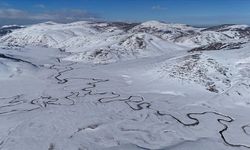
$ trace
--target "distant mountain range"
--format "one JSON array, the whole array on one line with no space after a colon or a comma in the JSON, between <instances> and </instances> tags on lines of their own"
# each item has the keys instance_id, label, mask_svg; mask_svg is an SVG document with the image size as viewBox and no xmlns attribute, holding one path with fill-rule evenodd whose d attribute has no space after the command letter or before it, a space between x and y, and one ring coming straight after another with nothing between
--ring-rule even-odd
<instances>
[{"instance_id":1,"label":"distant mountain range","mask_svg":"<svg viewBox=\"0 0 250 150\"><path fill-rule=\"evenodd\" d=\"M160 55L165 52L168 52L174 49L188 49L191 51L216 50L223 49L235 49L243 47L250 39L250 27L246 25L223 25L206 28L198 28L182 24L168 24L156 21L150 21L138 24L138 23L106 22L97 22L84 21L65 24L61 24L53 22L48 22L29 26L25 28L22 26L5 26L0 29L0 34L4 37L0 38L0 42L9 45L21 45L19 46L29 45L59 48L71 52L78 52L78 55L70 58L84 61L105 62L113 62L122 59L131 59L139 57L145 57L155 55Z\"/></svg>"}]
</instances>

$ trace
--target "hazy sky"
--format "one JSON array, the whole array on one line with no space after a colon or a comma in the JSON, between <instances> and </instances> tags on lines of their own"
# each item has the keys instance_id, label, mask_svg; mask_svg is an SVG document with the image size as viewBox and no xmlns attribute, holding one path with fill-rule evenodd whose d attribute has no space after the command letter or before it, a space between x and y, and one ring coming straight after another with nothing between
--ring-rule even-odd
<instances>
[{"instance_id":1,"label":"hazy sky","mask_svg":"<svg viewBox=\"0 0 250 150\"><path fill-rule=\"evenodd\" d=\"M47 21L49 20L61 22L69 22L81 20L98 20L121 21L126 21L137 22L149 20L157 20L169 22L175 22L196 25L225 24L223 23L242 24L250 24L250 0L0 0L0 24L7 24L11 23L26 24L36 22Z\"/></svg>"}]
</instances>

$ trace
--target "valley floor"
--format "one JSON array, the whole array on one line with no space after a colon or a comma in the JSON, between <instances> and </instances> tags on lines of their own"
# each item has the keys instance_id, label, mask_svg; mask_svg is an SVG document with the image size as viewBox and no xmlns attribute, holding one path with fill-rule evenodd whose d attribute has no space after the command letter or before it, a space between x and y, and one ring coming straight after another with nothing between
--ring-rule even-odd
<instances>
[{"instance_id":1,"label":"valley floor","mask_svg":"<svg viewBox=\"0 0 250 150\"><path fill-rule=\"evenodd\" d=\"M248 58L245 54L243 59L237 59L242 61L240 67L245 68L242 78L231 78L230 85L223 82L218 86L218 93L209 91L203 83L205 79L200 82L184 80L182 75L178 74L180 78L175 78L165 75L174 70L164 65L173 62L180 61L179 58L185 58L191 54L181 51L177 54L160 56L152 58L144 58L105 65L98 65L67 61L63 59L70 54L54 49L31 47L13 49L1 49L0 68L0 150L101 150L105 149L114 150L140 149L183 150L219 150L250 149L250 109L248 77ZM220 59L220 52L209 52L202 55L201 59L212 56L222 63L227 64L226 60ZM225 51L224 56L234 55ZM228 76L219 75L224 80ZM239 54L243 51L238 50L234 53Z\"/></svg>"}]
</instances>

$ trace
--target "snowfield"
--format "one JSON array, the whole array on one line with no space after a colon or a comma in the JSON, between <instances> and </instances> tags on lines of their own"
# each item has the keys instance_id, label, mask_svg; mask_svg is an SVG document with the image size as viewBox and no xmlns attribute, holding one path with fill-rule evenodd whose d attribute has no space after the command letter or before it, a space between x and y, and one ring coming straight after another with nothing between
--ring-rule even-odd
<instances>
[{"instance_id":1,"label":"snowfield","mask_svg":"<svg viewBox=\"0 0 250 150\"><path fill-rule=\"evenodd\" d=\"M224 25L207 28L197 28L180 24L167 24L162 22L152 21L139 24L94 22L82 21L68 24L60 24L53 22L48 22L20 28L16 28L0 37L0 144L0 150L140 150L148 149L157 150L246 150L250 149L250 46L249 42L250 30L247 25Z\"/></svg>"}]
</instances>

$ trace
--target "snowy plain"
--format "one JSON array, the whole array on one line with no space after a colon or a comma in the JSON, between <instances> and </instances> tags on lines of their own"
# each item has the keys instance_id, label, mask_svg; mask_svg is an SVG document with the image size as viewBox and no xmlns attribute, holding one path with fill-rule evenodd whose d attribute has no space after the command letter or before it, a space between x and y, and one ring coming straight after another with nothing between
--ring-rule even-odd
<instances>
[{"instance_id":1,"label":"snowy plain","mask_svg":"<svg viewBox=\"0 0 250 150\"><path fill-rule=\"evenodd\" d=\"M0 38L0 123L0 150L114 150L141 150L145 149L164 150L245 150L250 149L250 58L250 45L246 44L238 49L188 52L191 48L208 44L212 41L220 42L229 37L219 31L201 31L202 29L176 24L168 24L152 21L133 26L129 31L104 23L98 23L80 22L68 24L44 23L16 30ZM239 34L235 29L247 28L245 25L230 27L230 34ZM247 42L247 38L239 38L240 43ZM235 41L235 37L228 39L227 42ZM192 30L192 35L183 34ZM203 43L199 42L201 37L205 39ZM144 29L151 32L144 33ZM178 33L183 36L177 38Z\"/></svg>"}]
</instances>

